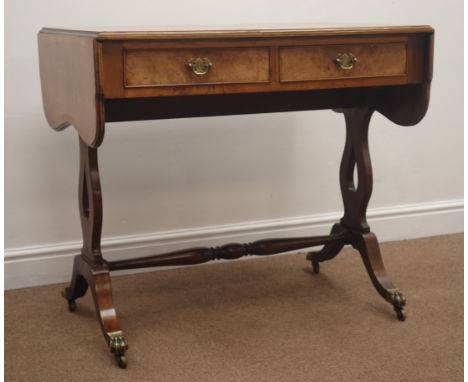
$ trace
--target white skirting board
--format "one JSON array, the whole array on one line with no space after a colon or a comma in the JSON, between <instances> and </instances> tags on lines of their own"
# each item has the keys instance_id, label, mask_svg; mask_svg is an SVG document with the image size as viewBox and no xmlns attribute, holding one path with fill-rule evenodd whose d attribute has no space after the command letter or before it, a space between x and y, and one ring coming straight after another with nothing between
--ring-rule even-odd
<instances>
[{"instance_id":1,"label":"white skirting board","mask_svg":"<svg viewBox=\"0 0 468 382\"><path fill-rule=\"evenodd\" d=\"M306 236L328 234L332 224L339 220L341 213L325 214L215 226L169 231L138 235L107 238L102 238L102 251L106 259L113 260L162 253L190 247L222 245L231 242L239 242L243 243L269 237ZM457 199L444 201L369 209L367 215L372 231L376 233L380 242L408 239L463 232L463 218L464 200ZM73 256L80 253L81 242L66 242L46 245L5 249L4 261L5 289L21 288L69 281L72 268ZM142 270L119 271L112 274L124 274L168 268L149 268ZM254 258L253 255L242 259Z\"/></svg>"}]
</instances>

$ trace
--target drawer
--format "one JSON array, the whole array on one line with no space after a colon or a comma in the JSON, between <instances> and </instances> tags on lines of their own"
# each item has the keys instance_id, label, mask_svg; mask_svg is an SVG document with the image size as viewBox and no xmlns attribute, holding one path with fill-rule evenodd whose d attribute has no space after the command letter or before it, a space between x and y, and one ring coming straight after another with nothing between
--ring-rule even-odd
<instances>
[{"instance_id":1,"label":"drawer","mask_svg":"<svg viewBox=\"0 0 468 382\"><path fill-rule=\"evenodd\" d=\"M142 50L124 50L124 87L136 87L174 86L187 85L227 84L270 82L270 47L254 47L252 48L211 48L189 49L164 49Z\"/></svg>"},{"instance_id":2,"label":"drawer","mask_svg":"<svg viewBox=\"0 0 468 382\"><path fill-rule=\"evenodd\" d=\"M351 44L281 47L279 52L280 72L280 81L285 82L341 79L346 78L401 76L407 75L407 54L406 43L368 44Z\"/></svg>"}]
</instances>

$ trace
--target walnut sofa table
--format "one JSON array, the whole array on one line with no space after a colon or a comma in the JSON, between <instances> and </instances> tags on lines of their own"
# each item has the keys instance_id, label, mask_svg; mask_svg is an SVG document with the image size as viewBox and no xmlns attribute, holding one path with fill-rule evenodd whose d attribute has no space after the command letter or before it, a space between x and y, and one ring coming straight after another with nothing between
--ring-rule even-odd
<instances>
[{"instance_id":1,"label":"walnut sofa table","mask_svg":"<svg viewBox=\"0 0 468 382\"><path fill-rule=\"evenodd\" d=\"M307 255L315 273L319 272L319 263L334 258L345 245L350 245L359 251L371 280L378 293L393 306L399 320L404 320L405 297L391 282L385 270L376 237L370 230L366 220L366 211L372 189L372 173L368 144L368 129L372 113L376 110L398 125L412 125L419 122L427 111L432 73L433 29L428 26L380 27L167 31L141 30L69 30L45 28L38 35L41 80L45 114L50 125L58 131L72 124L78 132L80 149L79 202L83 239L82 253L75 257L71 285L63 292L71 311L75 310L75 300L91 289L103 335L120 367L126 367L125 353L128 346L119 326L112 298L110 271L144 267L197 264L216 259L234 259L247 255L267 255L324 245L322 250ZM202 116L276 112L333 109L344 114L347 134L339 175L345 214L327 236L276 239L268 239L246 244L229 244L214 248L195 248L141 258L118 261L106 261L101 254L102 199L96 151L104 139L105 122L144 120ZM357 186L352 178L356 168L358 179Z\"/></svg>"}]
</instances>

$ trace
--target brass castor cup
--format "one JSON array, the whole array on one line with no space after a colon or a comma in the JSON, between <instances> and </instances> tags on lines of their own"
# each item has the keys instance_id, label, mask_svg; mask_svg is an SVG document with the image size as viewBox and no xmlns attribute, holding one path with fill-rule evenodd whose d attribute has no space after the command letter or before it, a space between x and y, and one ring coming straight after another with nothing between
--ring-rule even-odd
<instances>
[{"instance_id":1,"label":"brass castor cup","mask_svg":"<svg viewBox=\"0 0 468 382\"><path fill-rule=\"evenodd\" d=\"M406 313L404 309L405 308L395 308L395 310L398 320L403 321L405 321L407 317Z\"/></svg>"},{"instance_id":2,"label":"brass castor cup","mask_svg":"<svg viewBox=\"0 0 468 382\"><path fill-rule=\"evenodd\" d=\"M119 356L115 355L117 363L120 368L125 369L127 366L127 359L124 354Z\"/></svg>"},{"instance_id":3,"label":"brass castor cup","mask_svg":"<svg viewBox=\"0 0 468 382\"><path fill-rule=\"evenodd\" d=\"M109 344L110 351L113 353L116 359L118 366L124 370L127 366L127 360L124 353L128 350L128 345L127 341L124 337L122 331L113 332L107 333Z\"/></svg>"},{"instance_id":4,"label":"brass castor cup","mask_svg":"<svg viewBox=\"0 0 468 382\"><path fill-rule=\"evenodd\" d=\"M402 293L397 289L396 288L389 291L390 293L390 299L396 313L398 320L403 321L405 321L407 316L405 311L406 299Z\"/></svg>"}]
</instances>

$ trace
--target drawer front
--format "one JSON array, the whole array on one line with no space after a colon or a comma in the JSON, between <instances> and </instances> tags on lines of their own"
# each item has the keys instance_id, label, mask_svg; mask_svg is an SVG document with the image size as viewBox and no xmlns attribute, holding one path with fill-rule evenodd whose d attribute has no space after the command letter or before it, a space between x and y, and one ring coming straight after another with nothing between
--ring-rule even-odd
<instances>
[{"instance_id":1,"label":"drawer front","mask_svg":"<svg viewBox=\"0 0 468 382\"><path fill-rule=\"evenodd\" d=\"M349 78L400 76L405 76L407 72L407 51L405 43L387 43L385 44L352 44L334 45L281 47L279 55L280 63L280 82L327 80Z\"/></svg>"},{"instance_id":2,"label":"drawer front","mask_svg":"<svg viewBox=\"0 0 468 382\"><path fill-rule=\"evenodd\" d=\"M270 81L270 48L266 47L256 48L232 48L176 49L130 50L124 50L124 87L145 87L218 84L253 83Z\"/></svg>"}]
</instances>

